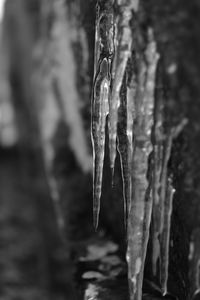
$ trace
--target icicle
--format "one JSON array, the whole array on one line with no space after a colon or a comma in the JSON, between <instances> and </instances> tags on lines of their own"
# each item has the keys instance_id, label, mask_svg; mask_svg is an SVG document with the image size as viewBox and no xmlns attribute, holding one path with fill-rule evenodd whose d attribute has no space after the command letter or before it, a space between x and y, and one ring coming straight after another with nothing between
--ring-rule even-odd
<instances>
[{"instance_id":1,"label":"icicle","mask_svg":"<svg viewBox=\"0 0 200 300\"><path fill-rule=\"evenodd\" d=\"M169 257L169 251L170 231L172 208L173 196L175 191L172 185L171 179L167 179L167 172L168 162L171 155L172 142L181 132L188 121L187 119L183 119L176 127L171 128L167 138L165 146L163 162L163 166L161 180L161 192L159 202L160 209L156 212L159 214L158 222L159 221L158 225L160 225L159 239L160 251L160 278L161 288L164 296L167 292L168 271Z\"/></svg>"},{"instance_id":2,"label":"icicle","mask_svg":"<svg viewBox=\"0 0 200 300\"><path fill-rule=\"evenodd\" d=\"M193 230L191 237L190 247L189 260L189 270L190 288L190 295L192 300L199 299L200 291L200 228L197 228Z\"/></svg>"},{"instance_id":3,"label":"icicle","mask_svg":"<svg viewBox=\"0 0 200 300\"><path fill-rule=\"evenodd\" d=\"M165 295L167 294L167 288L168 274L169 256L169 252L170 234L171 222L172 206L173 198L175 190L173 189L171 179L168 179L167 188L164 206L164 218L163 223L164 223L163 227L163 231L161 235L161 240L160 251L161 255L160 264L160 280L161 284L162 294Z\"/></svg>"},{"instance_id":4,"label":"icicle","mask_svg":"<svg viewBox=\"0 0 200 300\"><path fill-rule=\"evenodd\" d=\"M161 131L155 138L157 141L155 139L154 151L154 176L153 180L154 196L153 221L153 256L152 254L153 274L156 275L157 273L157 263L159 258L160 264L159 272L160 278L160 282L163 294L167 294L168 267L169 238L170 230L170 219L172 207L172 203L174 190L170 179L168 179L168 164L171 154L173 140L178 136L183 129L186 124L188 120L184 119L177 126L172 128L168 131L166 139L164 143L164 150L162 144L162 135ZM162 168L160 165L160 160L162 160ZM160 120L158 123L161 128Z\"/></svg>"},{"instance_id":5,"label":"icicle","mask_svg":"<svg viewBox=\"0 0 200 300\"><path fill-rule=\"evenodd\" d=\"M95 38L94 71L94 78L96 77L96 73L98 72L99 61L105 58L109 59L109 60L111 64L114 53L114 17L113 6L114 0L99 0L97 1L96 12L96 17L95 34ZM110 74L111 70L109 70Z\"/></svg>"},{"instance_id":6,"label":"icicle","mask_svg":"<svg viewBox=\"0 0 200 300\"><path fill-rule=\"evenodd\" d=\"M161 185L160 202L160 220L159 224L160 228L160 232L164 231L163 230L164 222L164 212L165 208L164 204L166 195L167 179L167 169L169 160L171 155L172 143L175 138L177 138L177 137L183 129L185 125L186 125L188 121L187 119L183 119L176 127L171 128L168 134L167 135L166 142L164 150L164 156L162 169L161 178L161 182L160 187Z\"/></svg>"},{"instance_id":7,"label":"icicle","mask_svg":"<svg viewBox=\"0 0 200 300\"><path fill-rule=\"evenodd\" d=\"M118 138L118 144L117 148L120 155L121 168L123 185L124 210L124 214L125 226L126 229L127 217L128 217L127 212L127 202L129 198L130 200L130 189L131 179L130 160L128 150L128 146L127 125L127 103L126 86L127 82L126 81L126 75L124 78L124 83L122 87L120 99L120 105L118 117L119 121L118 126L117 136Z\"/></svg>"},{"instance_id":8,"label":"icicle","mask_svg":"<svg viewBox=\"0 0 200 300\"><path fill-rule=\"evenodd\" d=\"M130 175L131 173L131 167L133 152L133 127L136 115L135 111L135 107L136 87L136 80L134 72L133 71L130 82L128 83L127 92L127 109L126 107L127 115L127 124L126 131L128 142L128 162L130 170ZM128 212L130 211L131 195L132 184L131 179L131 174L130 177L130 186L128 187L129 193L129 195L127 195L127 200ZM129 196L130 194L130 198Z\"/></svg>"},{"instance_id":9,"label":"icicle","mask_svg":"<svg viewBox=\"0 0 200 300\"><path fill-rule=\"evenodd\" d=\"M149 157L152 150L151 136L153 121L154 99L155 76L156 72L157 64L159 57L157 52L152 30L148 30L148 36L149 40L145 54L146 65L143 58L141 58L138 77L138 87L136 101L136 118L134 132L134 147L132 173L132 201L128 224L128 243L127 258L129 269L129 283L131 300L142 300L142 287L144 266L149 235L149 231L152 208L152 200L150 183L147 179L147 173L149 169Z\"/></svg>"},{"instance_id":10,"label":"icicle","mask_svg":"<svg viewBox=\"0 0 200 300\"><path fill-rule=\"evenodd\" d=\"M94 72L93 102L92 105L92 131L93 153L94 162L93 165L94 170L93 173L93 216L94 226L97 230L99 217L102 182L103 168L104 160L105 136L106 118L109 112L109 101L111 70L111 65L114 52L114 19L113 6L114 0L100 0L97 2L96 15L96 22L95 45Z\"/></svg>"},{"instance_id":11,"label":"icicle","mask_svg":"<svg viewBox=\"0 0 200 300\"><path fill-rule=\"evenodd\" d=\"M171 155L171 151L173 139L173 135L172 132L168 132L163 151L163 145L160 146L156 145L154 147L154 195L153 226L153 257L152 255L153 261L152 260L153 268L153 273L155 277L157 270L157 264L159 257L161 261L160 236L163 230L164 223L165 201L167 186L167 177L168 163ZM162 159L162 166L159 164Z\"/></svg>"},{"instance_id":12,"label":"icicle","mask_svg":"<svg viewBox=\"0 0 200 300\"><path fill-rule=\"evenodd\" d=\"M118 33L118 43L115 51L113 67L112 74L113 75L112 82L112 88L110 102L109 125L109 139L110 161L110 165L113 174L114 169L116 154L116 145L117 131L118 115L118 111L120 104L120 93L127 64L128 60L131 56L132 38L132 32L129 24L132 17L132 13L130 7L130 3L125 5L121 5L120 10L121 8L121 14L119 18L117 31Z\"/></svg>"},{"instance_id":13,"label":"icicle","mask_svg":"<svg viewBox=\"0 0 200 300\"><path fill-rule=\"evenodd\" d=\"M164 148L163 162L161 176L160 185L161 189L160 193L159 206L160 208L158 212L159 216L158 227L160 228L160 232L164 231L163 230L164 222L164 218L165 204L164 206L165 201L167 186L167 173L168 163L171 155L172 143L174 139L178 136L183 129L186 124L187 124L187 120L183 118L182 122L175 127L171 128L167 134L167 136Z\"/></svg>"},{"instance_id":14,"label":"icicle","mask_svg":"<svg viewBox=\"0 0 200 300\"><path fill-rule=\"evenodd\" d=\"M162 154L162 145L154 145L154 149L153 153L154 159L153 183L153 225L152 223L153 229L153 239L152 244L153 242L152 248L153 246L152 261L152 267L153 275L156 276L157 272L157 264L160 254L160 245L159 241L160 227L160 222L158 221L160 217L159 197L160 185L161 168Z\"/></svg>"},{"instance_id":15,"label":"icicle","mask_svg":"<svg viewBox=\"0 0 200 300\"><path fill-rule=\"evenodd\" d=\"M136 89L135 77L132 73L130 83L125 73L124 82L121 89L120 100L120 105L118 113L118 130L117 134L118 144L118 151L120 155L121 168L123 185L124 210L125 229L127 224L128 212L130 210L131 192L131 164L133 152L133 123L135 118L134 105Z\"/></svg>"},{"instance_id":16,"label":"icicle","mask_svg":"<svg viewBox=\"0 0 200 300\"><path fill-rule=\"evenodd\" d=\"M152 229L153 227L152 234L152 267L153 275L156 276L157 272L157 263L159 259L160 255L160 245L159 241L160 225L158 221L160 216L159 198L160 194L160 181L162 168L163 154L163 144L164 136L163 132L162 115L162 105L161 100L162 99L158 98L155 104L154 129L153 127L153 179L152 183L153 203L153 212Z\"/></svg>"},{"instance_id":17,"label":"icicle","mask_svg":"<svg viewBox=\"0 0 200 300\"><path fill-rule=\"evenodd\" d=\"M119 110L118 119L119 119L118 128L117 134L118 142L117 148L120 156L121 168L123 187L124 208L124 214L125 226L126 228L127 212L127 199L129 191L128 191L130 179L130 174L131 174L128 169L129 168L128 159L128 153L127 151L128 143L126 131L127 123L127 115L126 108L127 106L126 91L124 88L121 93L121 102ZM124 77L124 82L126 82L125 78Z\"/></svg>"},{"instance_id":18,"label":"icicle","mask_svg":"<svg viewBox=\"0 0 200 300\"><path fill-rule=\"evenodd\" d=\"M95 47L94 54L94 73L93 80L95 80L95 77L97 72L97 68L100 56L100 40L99 23L99 7L97 3L96 8L96 15L95 32L95 44L94 49Z\"/></svg>"},{"instance_id":19,"label":"icicle","mask_svg":"<svg viewBox=\"0 0 200 300\"><path fill-rule=\"evenodd\" d=\"M166 140L164 148L164 155L163 152L163 145L154 144L154 163L153 186L153 205L154 203L153 212L153 248L152 261L153 275L156 276L157 272L157 264L160 257L161 260L161 254L160 236L163 230L164 223L165 199L166 194L167 178L167 172L168 162L171 154L172 140L172 135L173 134L169 133ZM162 165L161 163L162 160Z\"/></svg>"},{"instance_id":20,"label":"icicle","mask_svg":"<svg viewBox=\"0 0 200 300\"><path fill-rule=\"evenodd\" d=\"M165 204L165 200L167 188L167 176L168 164L171 154L171 152L173 137L172 133L168 133L165 146L164 148L163 167L162 165L161 181L160 186L161 188L159 206L160 206L159 215L159 220L158 225L160 229L160 233L163 231L164 221Z\"/></svg>"},{"instance_id":21,"label":"icicle","mask_svg":"<svg viewBox=\"0 0 200 300\"><path fill-rule=\"evenodd\" d=\"M109 96L109 86L110 86L108 70L109 66L106 58L104 58L101 63L99 67L99 72L97 75L94 85L93 97L92 110L92 130L93 152L94 162L93 195L93 206L94 226L97 230L98 224L99 215L100 207L100 202L102 183L102 178L103 172L105 140L106 124L106 118L108 114L109 110L108 98Z\"/></svg>"}]
</instances>

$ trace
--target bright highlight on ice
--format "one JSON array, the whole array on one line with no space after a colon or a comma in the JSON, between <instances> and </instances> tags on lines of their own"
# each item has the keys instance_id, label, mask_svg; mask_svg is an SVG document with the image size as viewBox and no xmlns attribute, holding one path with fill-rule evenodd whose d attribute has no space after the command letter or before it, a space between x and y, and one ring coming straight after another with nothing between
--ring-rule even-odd
<instances>
[{"instance_id":1,"label":"bright highlight on ice","mask_svg":"<svg viewBox=\"0 0 200 300\"><path fill-rule=\"evenodd\" d=\"M0 0L0 23L2 20L4 12L4 8L5 0Z\"/></svg>"}]
</instances>

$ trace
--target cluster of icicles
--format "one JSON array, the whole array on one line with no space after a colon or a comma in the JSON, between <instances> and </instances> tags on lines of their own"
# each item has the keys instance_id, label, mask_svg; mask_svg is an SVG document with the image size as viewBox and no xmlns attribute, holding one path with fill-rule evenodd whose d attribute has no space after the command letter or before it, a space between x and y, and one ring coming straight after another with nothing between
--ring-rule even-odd
<instances>
[{"instance_id":1,"label":"cluster of icicles","mask_svg":"<svg viewBox=\"0 0 200 300\"><path fill-rule=\"evenodd\" d=\"M164 137L162 122L162 104L154 100L154 95L157 67L159 59L153 34L153 30L149 28L147 34L146 50L138 51L133 39L134 33L130 25L131 19L136 15L138 8L138 1L127 1L99 0L97 4L96 19L96 35L94 76L92 106L92 134L94 165L93 188L93 205L94 225L97 229L99 218L105 148L106 129L108 124L110 166L113 174L114 170L117 149L120 155L123 186L125 219L127 226L127 254L130 300L141 300L144 268L147 249L150 233L150 223L153 229L151 234L152 244L152 272L154 276L160 279L160 289L163 295L167 294L168 262L172 205L174 191L171 179L167 171L168 162L170 157L173 138L180 132L182 125L177 128L170 129ZM118 13L114 13L114 3Z\"/></svg>"}]
</instances>

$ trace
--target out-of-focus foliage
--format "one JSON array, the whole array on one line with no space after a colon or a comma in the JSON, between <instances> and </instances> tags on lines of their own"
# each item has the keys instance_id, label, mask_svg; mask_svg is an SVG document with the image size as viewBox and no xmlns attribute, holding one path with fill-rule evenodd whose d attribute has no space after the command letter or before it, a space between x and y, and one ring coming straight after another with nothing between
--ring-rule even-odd
<instances>
[{"instance_id":1,"label":"out-of-focus foliage","mask_svg":"<svg viewBox=\"0 0 200 300\"><path fill-rule=\"evenodd\" d=\"M0 24L0 79L0 144L6 147L8 146L12 146L16 143L17 139L17 133L15 115L12 103L12 95L10 87L8 70L9 68L9 63L6 50L7 50L4 44L4 40L2 32L2 24Z\"/></svg>"}]
</instances>

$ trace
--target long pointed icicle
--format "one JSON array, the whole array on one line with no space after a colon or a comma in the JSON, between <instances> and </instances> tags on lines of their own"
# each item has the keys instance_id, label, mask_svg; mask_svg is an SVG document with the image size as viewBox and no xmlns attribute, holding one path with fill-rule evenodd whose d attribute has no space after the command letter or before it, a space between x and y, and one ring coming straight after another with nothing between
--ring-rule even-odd
<instances>
[{"instance_id":1,"label":"long pointed icicle","mask_svg":"<svg viewBox=\"0 0 200 300\"><path fill-rule=\"evenodd\" d=\"M99 11L99 7L97 3L96 8L96 14L95 31L95 37L94 54L94 79L95 81L96 72L97 74L97 69L99 61L100 55L100 34L99 30L100 32L99 24L100 26L99 22L100 20Z\"/></svg>"},{"instance_id":2,"label":"long pointed icicle","mask_svg":"<svg viewBox=\"0 0 200 300\"><path fill-rule=\"evenodd\" d=\"M162 132L162 120L157 119L154 129L154 160L153 183L153 251L152 258L153 272L154 276L158 274L157 269L157 265L158 259L160 263L159 266L159 271L160 283L163 295L167 294L168 268L169 238L170 232L170 219L172 211L172 203L174 191L171 180L168 176L168 164L171 154L173 140L178 136L183 129L187 123L187 119L183 119L177 126L169 129L165 138L165 140L163 143L164 136ZM162 166L160 163L162 160Z\"/></svg>"},{"instance_id":3,"label":"long pointed icicle","mask_svg":"<svg viewBox=\"0 0 200 300\"><path fill-rule=\"evenodd\" d=\"M118 125L117 137L118 139L118 144L117 148L120 155L121 168L122 176L123 187L124 209L124 213L125 227L127 227L127 216L128 218L127 205L128 199L130 199L130 191L131 179L130 160L128 150L128 146L127 125L127 105L126 84L126 75L124 78L124 83L122 87L120 98L120 105L118 117L119 122Z\"/></svg>"},{"instance_id":4,"label":"long pointed icicle","mask_svg":"<svg viewBox=\"0 0 200 300\"><path fill-rule=\"evenodd\" d=\"M145 54L145 61L143 57L141 58L138 76L138 90L136 100L136 119L134 131L134 147L132 173L132 199L131 208L129 216L128 229L128 242L127 259L129 267L129 274L130 300L142 300L142 291L143 275L149 232L150 223L152 208L152 201L150 183L147 178L148 166L149 158L153 148L151 140L151 135L153 123L154 97L155 77L159 55L157 52L152 30L148 30L148 36L149 40Z\"/></svg>"},{"instance_id":5,"label":"long pointed icicle","mask_svg":"<svg viewBox=\"0 0 200 300\"><path fill-rule=\"evenodd\" d=\"M152 225L153 229L152 238L152 267L153 275L156 276L157 272L157 264L159 260L160 254L160 244L159 240L160 228L160 220L159 222L160 216L159 195L160 186L161 166L162 156L163 148L162 150L162 145L154 145L154 149L153 154L154 158L153 175L153 220Z\"/></svg>"},{"instance_id":6,"label":"long pointed icicle","mask_svg":"<svg viewBox=\"0 0 200 300\"><path fill-rule=\"evenodd\" d=\"M152 272L155 277L157 273L157 265L159 260L160 254L160 245L159 241L160 227L160 222L158 222L160 215L160 208L159 204L160 192L160 183L162 167L163 155L163 142L164 138L163 129L163 121L162 123L163 116L163 112L162 95L159 94L156 100L155 105L154 121L153 134L153 167L152 190L153 204L152 233Z\"/></svg>"},{"instance_id":7,"label":"long pointed icicle","mask_svg":"<svg viewBox=\"0 0 200 300\"><path fill-rule=\"evenodd\" d=\"M163 241L161 235L163 231L164 224L165 204L165 200L167 189L167 176L168 164L170 157L173 138L171 131L168 134L163 146L162 140L162 136L159 137L158 130L161 131L162 123L159 127L156 134L156 128L157 124L155 124L154 131L154 148L153 155L154 159L153 174L153 241L152 245L153 249L152 258L152 263L153 275L156 276L158 272L157 267L158 261L160 261L159 270L159 276L163 278L161 267L163 268L163 264L161 261L161 240ZM162 121L160 120L158 123ZM164 281L164 279L161 280Z\"/></svg>"},{"instance_id":8,"label":"long pointed icicle","mask_svg":"<svg viewBox=\"0 0 200 300\"><path fill-rule=\"evenodd\" d=\"M171 132L170 131L167 135L166 141L164 149L163 163L161 175L161 181L160 185L161 189L160 194L160 199L159 204L160 208L158 212L159 214L159 219L158 225L160 229L160 234L163 230L164 222L165 200L167 189L167 177L168 163L171 155L171 151L173 139L173 136Z\"/></svg>"},{"instance_id":9,"label":"long pointed icicle","mask_svg":"<svg viewBox=\"0 0 200 300\"><path fill-rule=\"evenodd\" d=\"M133 152L133 147L134 143L133 138L133 129L135 118L135 107L136 87L136 80L134 72L133 73L131 76L130 82L128 83L127 90L127 105L126 109L127 113L127 124L126 131L128 142L128 151L127 149L128 155L128 163L130 171L130 174L131 174L131 167ZM128 186L127 201L127 205L128 213L130 210L131 197L132 189L131 175L130 176L130 179L128 183L131 186Z\"/></svg>"},{"instance_id":10,"label":"long pointed icicle","mask_svg":"<svg viewBox=\"0 0 200 300\"><path fill-rule=\"evenodd\" d=\"M183 119L176 127L171 128L171 129L166 140L165 148L165 152L163 162L163 168L161 178L161 185L160 204L160 208L158 212L160 217L159 221L160 229L159 239L160 247L160 282L163 295L167 293L168 272L169 256L169 244L170 238L171 218L172 210L173 196L175 191L172 185L172 180L168 176L167 172L169 159L170 159L172 147L173 140L180 134L184 127L187 123L187 119Z\"/></svg>"},{"instance_id":11,"label":"long pointed icicle","mask_svg":"<svg viewBox=\"0 0 200 300\"><path fill-rule=\"evenodd\" d=\"M121 5L120 7L121 13L119 18L117 31L118 33L118 44L115 50L115 54L113 68L112 73L114 76L112 79L112 88L110 102L109 125L109 139L110 161L110 165L113 174L114 169L116 154L117 125L118 121L118 111L120 104L120 93L127 64L128 60L131 56L132 38L132 32L129 24L132 17L131 7L129 1L125 1L129 4Z\"/></svg>"},{"instance_id":12,"label":"long pointed icicle","mask_svg":"<svg viewBox=\"0 0 200 300\"><path fill-rule=\"evenodd\" d=\"M161 234L161 244L160 249L161 253L160 270L161 268L160 276L160 280L161 284L162 294L165 295L167 294L168 271L169 261L169 247L170 239L171 219L172 209L173 199L174 193L175 191L172 186L171 179L169 178L168 180L166 194L164 206L164 217L163 224L164 222L163 231Z\"/></svg>"},{"instance_id":13,"label":"long pointed icicle","mask_svg":"<svg viewBox=\"0 0 200 300\"><path fill-rule=\"evenodd\" d=\"M168 133L167 132L167 137L165 142L163 159L163 163L161 175L161 179L160 188L161 186L160 196L159 207L160 205L159 214L159 224L160 232L164 231L163 230L164 222L164 216L165 206L164 204L166 195L167 187L167 174L168 164L171 154L173 140L178 136L183 129L184 127L187 123L188 122L187 119L183 119L178 125L170 129Z\"/></svg>"},{"instance_id":14,"label":"long pointed icicle","mask_svg":"<svg viewBox=\"0 0 200 300\"><path fill-rule=\"evenodd\" d=\"M94 70L94 77L95 77L98 70L99 61L104 58L108 58L111 62L114 54L114 13L113 8L114 0L99 0L97 1L96 12L95 37Z\"/></svg>"},{"instance_id":15,"label":"long pointed icicle","mask_svg":"<svg viewBox=\"0 0 200 300\"><path fill-rule=\"evenodd\" d=\"M151 28L149 28L148 35L148 46L145 53L145 57L147 64L147 72L146 77L145 92L144 97L146 101L148 107L147 112L148 114L148 108L150 114L148 123L147 131L149 128L149 132L147 132L147 135L150 134L151 144L152 144L152 135L154 112L155 102L154 98L156 79L156 74L159 57L156 48L156 44L154 40L153 32ZM143 237L142 266L140 275L141 285L142 290L143 275L146 256L148 241L149 241L150 227L151 220L152 216L153 201L152 196L152 150L149 154L148 161L149 165L148 166L147 178L148 182L148 186L146 190L145 201L145 206L143 224ZM152 122L152 127L149 126ZM152 145L152 149L153 151L153 145Z\"/></svg>"},{"instance_id":16,"label":"long pointed icicle","mask_svg":"<svg viewBox=\"0 0 200 300\"><path fill-rule=\"evenodd\" d=\"M103 59L100 65L100 69L95 81L93 94L92 113L92 133L94 165L93 191L93 214L94 226L97 230L98 225L100 206L100 202L102 185L102 181L104 160L105 145L106 123L106 118L108 114L109 110L109 105L108 101L109 93L109 87L110 85L108 71L108 63L107 59Z\"/></svg>"},{"instance_id":17,"label":"long pointed icicle","mask_svg":"<svg viewBox=\"0 0 200 300\"><path fill-rule=\"evenodd\" d=\"M93 153L94 160L93 183L93 220L95 229L97 229L99 217L102 182L104 158L106 118L109 112L109 102L111 65L114 49L114 25L113 0L98 0L96 10L96 22L95 45L94 70L94 78L92 110L92 131Z\"/></svg>"},{"instance_id":18,"label":"long pointed icicle","mask_svg":"<svg viewBox=\"0 0 200 300\"><path fill-rule=\"evenodd\" d=\"M130 208L131 194L131 164L133 152L133 125L135 116L134 109L135 92L136 92L135 76L133 74L129 83L126 73L125 75L124 80L121 91L120 98L120 105L118 113L118 130L117 134L118 144L118 151L120 155L121 168L123 185L124 210L125 227L127 227L128 212Z\"/></svg>"},{"instance_id":19,"label":"long pointed icicle","mask_svg":"<svg viewBox=\"0 0 200 300\"><path fill-rule=\"evenodd\" d=\"M200 291L200 228L198 227L192 231L190 245L189 262L189 270L190 290L190 299L192 300L199 299Z\"/></svg>"}]
</instances>

